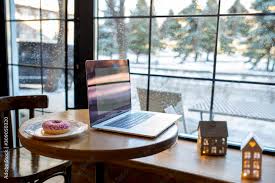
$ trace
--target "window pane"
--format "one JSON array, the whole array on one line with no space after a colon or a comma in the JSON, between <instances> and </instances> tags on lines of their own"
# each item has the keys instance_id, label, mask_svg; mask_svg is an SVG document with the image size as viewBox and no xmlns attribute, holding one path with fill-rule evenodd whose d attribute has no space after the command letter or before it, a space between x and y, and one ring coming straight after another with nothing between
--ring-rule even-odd
<instances>
[{"instance_id":1,"label":"window pane","mask_svg":"<svg viewBox=\"0 0 275 183\"><path fill-rule=\"evenodd\" d=\"M65 17L65 0L41 0L41 11L42 19L64 19Z\"/></svg>"},{"instance_id":2,"label":"window pane","mask_svg":"<svg viewBox=\"0 0 275 183\"><path fill-rule=\"evenodd\" d=\"M70 108L74 108L75 104L74 103L74 22L68 22L68 107Z\"/></svg>"},{"instance_id":3,"label":"window pane","mask_svg":"<svg viewBox=\"0 0 275 183\"><path fill-rule=\"evenodd\" d=\"M18 67L19 77L19 86L23 88L28 88L28 86L32 86L35 88L41 88L41 70L40 68L30 67L24 67L20 66ZM38 86L33 86L35 85L37 85Z\"/></svg>"},{"instance_id":4,"label":"window pane","mask_svg":"<svg viewBox=\"0 0 275 183\"><path fill-rule=\"evenodd\" d=\"M161 112L169 111L173 110L184 117L180 122L180 132L184 132L192 134L197 136L197 126L199 121L203 119L208 121L209 117L209 112L210 100L206 100L206 98L210 98L211 94L211 82L205 81L200 81L180 79L173 78L159 77L155 77L151 76L150 83L150 91L149 110ZM200 109L198 105L202 103L206 109ZM183 123L185 123L185 128L183 127Z\"/></svg>"},{"instance_id":5,"label":"window pane","mask_svg":"<svg viewBox=\"0 0 275 183\"><path fill-rule=\"evenodd\" d=\"M11 19L10 16L10 0L9 1L5 1L5 19L6 21L10 19Z\"/></svg>"},{"instance_id":6,"label":"window pane","mask_svg":"<svg viewBox=\"0 0 275 183\"><path fill-rule=\"evenodd\" d=\"M102 17L117 16L137 16L141 15L146 16L144 15L149 15L150 9L150 0L98 0L97 3L98 8L96 14L96 16Z\"/></svg>"},{"instance_id":7,"label":"window pane","mask_svg":"<svg viewBox=\"0 0 275 183\"><path fill-rule=\"evenodd\" d=\"M41 113L42 109L39 109L35 110L35 115L34 113L35 117L37 117L44 115L43 114L43 113L42 111Z\"/></svg>"},{"instance_id":8,"label":"window pane","mask_svg":"<svg viewBox=\"0 0 275 183\"><path fill-rule=\"evenodd\" d=\"M42 94L41 76L41 72L40 68L26 67L10 66L10 70L9 76L10 74L10 79L12 80L11 85L12 94L15 96L22 95L38 95Z\"/></svg>"},{"instance_id":9,"label":"window pane","mask_svg":"<svg viewBox=\"0 0 275 183\"><path fill-rule=\"evenodd\" d=\"M259 152L254 152L254 159L260 159L261 156ZM257 160L256 162L258 162Z\"/></svg>"},{"instance_id":10,"label":"window pane","mask_svg":"<svg viewBox=\"0 0 275 183\"><path fill-rule=\"evenodd\" d=\"M152 40L151 38L152 46L151 73L155 74L181 76L195 77L212 78L212 77L216 32L216 18L208 17L203 18L160 18L152 20Z\"/></svg>"},{"instance_id":11,"label":"window pane","mask_svg":"<svg viewBox=\"0 0 275 183\"><path fill-rule=\"evenodd\" d=\"M6 22L6 37L7 41L6 39L7 43L6 45L7 49L7 53L6 51L7 54L8 64L11 64L12 62L12 55L13 57L12 52L12 40L11 25L12 25L11 22Z\"/></svg>"},{"instance_id":12,"label":"window pane","mask_svg":"<svg viewBox=\"0 0 275 183\"><path fill-rule=\"evenodd\" d=\"M155 0L154 3L154 8L156 12L153 14L160 15L189 15L208 14L217 14L218 9L218 5L217 0L201 0L197 1L191 0L180 1L178 0L168 0L170 1L164 0Z\"/></svg>"},{"instance_id":13,"label":"window pane","mask_svg":"<svg viewBox=\"0 0 275 183\"><path fill-rule=\"evenodd\" d=\"M222 79L267 82L275 82L275 59L274 40L273 40L275 33L274 25L275 17L271 16L245 17L235 16L233 17L221 17L219 35L219 48L217 59L217 78Z\"/></svg>"},{"instance_id":14,"label":"window pane","mask_svg":"<svg viewBox=\"0 0 275 183\"><path fill-rule=\"evenodd\" d=\"M19 22L11 22L7 24L9 32L8 37L9 63L10 64L18 65L31 66L32 67L22 67L24 66L16 67L10 67L10 71L9 76L10 74L11 83L10 92L14 95L24 95L41 94L41 72L39 67L41 63L40 61L41 56L40 52L41 48L40 41L40 21L21 21Z\"/></svg>"},{"instance_id":15,"label":"window pane","mask_svg":"<svg viewBox=\"0 0 275 183\"><path fill-rule=\"evenodd\" d=\"M275 5L273 0L264 0L266 1L258 0L235 0L231 1L225 0L221 0L221 8L220 12L223 14L230 13L228 14L241 13L245 14L248 13L274 13L275 11Z\"/></svg>"},{"instance_id":16,"label":"window pane","mask_svg":"<svg viewBox=\"0 0 275 183\"><path fill-rule=\"evenodd\" d=\"M68 69L68 106L69 108L73 108L75 107L74 98L75 94L74 89L74 69Z\"/></svg>"},{"instance_id":17,"label":"window pane","mask_svg":"<svg viewBox=\"0 0 275 183\"><path fill-rule=\"evenodd\" d=\"M42 50L43 57L43 66L54 67L60 68L64 68L65 66L65 21L60 21L55 20L51 21L43 21L42 24L42 39L43 45L42 43L43 51Z\"/></svg>"},{"instance_id":18,"label":"window pane","mask_svg":"<svg viewBox=\"0 0 275 183\"><path fill-rule=\"evenodd\" d=\"M12 28L16 29L11 31L16 31L16 41L19 42L23 41L28 42L39 42L40 40L40 22L38 21L22 21L18 22L14 22L11 24L17 24Z\"/></svg>"},{"instance_id":19,"label":"window pane","mask_svg":"<svg viewBox=\"0 0 275 183\"><path fill-rule=\"evenodd\" d=\"M47 110L44 110L50 112L55 112L64 111L65 109L65 80L64 73L65 73L63 69L43 69L43 77L45 77L44 84L43 82L44 90L43 94L45 94L48 96L49 100L49 106Z\"/></svg>"},{"instance_id":20,"label":"window pane","mask_svg":"<svg viewBox=\"0 0 275 183\"><path fill-rule=\"evenodd\" d=\"M253 131L260 137L263 142L265 146L274 147L274 143L275 137L273 133L275 129L274 120L275 122L275 86L271 86L251 84L231 83L220 82L216 82L213 112L215 120L224 120L229 122L227 123L229 130L229 140L231 141L240 142L247 136L249 132Z\"/></svg>"},{"instance_id":21,"label":"window pane","mask_svg":"<svg viewBox=\"0 0 275 183\"><path fill-rule=\"evenodd\" d=\"M74 11L75 7L74 0L68 0L68 8L67 12L68 10L68 15L67 16L69 19L74 18Z\"/></svg>"},{"instance_id":22,"label":"window pane","mask_svg":"<svg viewBox=\"0 0 275 183\"><path fill-rule=\"evenodd\" d=\"M34 66L39 67L41 64L41 60L40 55L41 46L39 42L29 42L26 41L22 42L18 42L18 52L19 60L18 64L23 65Z\"/></svg>"},{"instance_id":23,"label":"window pane","mask_svg":"<svg viewBox=\"0 0 275 183\"><path fill-rule=\"evenodd\" d=\"M97 53L98 59L130 59L130 68L131 72L138 73L148 73L148 60L149 38L149 19L132 18L130 19L110 19L98 20L98 38Z\"/></svg>"},{"instance_id":24,"label":"window pane","mask_svg":"<svg viewBox=\"0 0 275 183\"><path fill-rule=\"evenodd\" d=\"M65 107L65 84L64 69L46 69L42 70L40 66L55 68L65 68L65 21L55 20L48 21L44 20L40 21L40 18L45 19L65 19L65 0L51 0L47 1L43 0L33 0L29 1L23 0L10 0L6 3L7 15L8 20L12 19L12 22L7 22L8 52L8 56L9 64L18 65L21 67L9 66L9 76L11 85L10 90L11 94L16 95L24 95L45 94L49 95L50 108L47 110L53 112L57 110L64 111ZM70 107L74 107L73 79L73 70L74 66L73 59L74 23L68 23L68 67L70 68L68 72L68 88L71 92L68 98ZM73 18L74 7L74 3L72 0L68 0L68 10L70 18ZM31 21L21 21L23 20L33 20Z\"/></svg>"},{"instance_id":25,"label":"window pane","mask_svg":"<svg viewBox=\"0 0 275 183\"><path fill-rule=\"evenodd\" d=\"M65 17L65 0L41 0L41 18L40 15L40 0L10 0L6 3L7 19L10 20L28 20L41 19L39 18L46 19L64 19ZM74 1L72 0L68 0L68 18L74 18Z\"/></svg>"},{"instance_id":26,"label":"window pane","mask_svg":"<svg viewBox=\"0 0 275 183\"><path fill-rule=\"evenodd\" d=\"M40 1L38 0L30 0L32 1L26 0L9 0L9 3L7 3L8 14L7 15L7 19L18 20L28 20L39 19L40 17Z\"/></svg>"},{"instance_id":27,"label":"window pane","mask_svg":"<svg viewBox=\"0 0 275 183\"><path fill-rule=\"evenodd\" d=\"M251 152L246 152L248 151L244 152L244 158L246 159L250 159L251 157Z\"/></svg>"},{"instance_id":28,"label":"window pane","mask_svg":"<svg viewBox=\"0 0 275 183\"><path fill-rule=\"evenodd\" d=\"M131 95L132 109L135 110L146 110L147 93L145 92L140 92L141 90L146 91L147 91L148 76L143 76L139 75L131 74Z\"/></svg>"},{"instance_id":29,"label":"window pane","mask_svg":"<svg viewBox=\"0 0 275 183\"><path fill-rule=\"evenodd\" d=\"M40 66L40 48L40 22L38 21L22 21L18 22L11 22L7 24L8 30L10 30L8 36L7 34L8 42L8 54L9 64L18 64L31 65Z\"/></svg>"}]
</instances>

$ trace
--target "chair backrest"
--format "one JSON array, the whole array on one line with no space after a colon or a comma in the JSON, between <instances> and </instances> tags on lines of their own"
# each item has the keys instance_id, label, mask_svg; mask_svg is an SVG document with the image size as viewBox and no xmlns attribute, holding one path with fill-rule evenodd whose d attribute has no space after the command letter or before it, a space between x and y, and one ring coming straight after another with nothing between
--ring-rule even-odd
<instances>
[{"instance_id":1,"label":"chair backrest","mask_svg":"<svg viewBox=\"0 0 275 183\"><path fill-rule=\"evenodd\" d=\"M181 93L176 93L160 91L150 90L150 102L149 111L160 112L165 112L165 109L170 106L174 106L174 107L178 104L176 103L182 102ZM138 95L140 103L141 109L142 110L146 110L146 108L147 90L145 89L137 88Z\"/></svg>"},{"instance_id":2,"label":"chair backrest","mask_svg":"<svg viewBox=\"0 0 275 183\"><path fill-rule=\"evenodd\" d=\"M0 145L0 149L3 149L7 147L10 148L19 147L18 129L19 127L19 110L22 109L29 109L29 118L33 118L34 116L34 109L37 108L47 108L48 106L48 99L46 95L36 95L34 96L10 96L0 97L0 140L1 144ZM14 111L15 117L15 121L16 122L12 123L11 112ZM16 134L15 139L15 147L13 142L14 136L12 135Z\"/></svg>"},{"instance_id":3,"label":"chair backrest","mask_svg":"<svg viewBox=\"0 0 275 183\"><path fill-rule=\"evenodd\" d=\"M181 122L182 120L182 125L178 126L180 130L182 127L185 133L187 133L187 129L185 119L183 103L182 99L182 95L181 93L177 93L162 91L150 90L149 96L150 98L149 104L150 102L149 111L160 112L162 112L174 114L178 114L182 115ZM147 89L137 88L138 97L140 102L141 110L146 110L147 94Z\"/></svg>"}]
</instances>

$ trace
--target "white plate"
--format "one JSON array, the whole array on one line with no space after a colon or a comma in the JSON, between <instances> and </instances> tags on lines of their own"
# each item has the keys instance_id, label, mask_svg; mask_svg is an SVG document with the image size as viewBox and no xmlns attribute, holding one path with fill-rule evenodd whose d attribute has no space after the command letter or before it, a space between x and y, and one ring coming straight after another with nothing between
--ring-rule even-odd
<instances>
[{"instance_id":1,"label":"white plate","mask_svg":"<svg viewBox=\"0 0 275 183\"><path fill-rule=\"evenodd\" d=\"M53 135L45 134L42 128L42 123L45 121L37 121L37 122L26 127L24 131L28 134L37 139L44 140L63 140L78 136L79 135L84 132L88 129L88 125L82 122L78 121L74 121L70 120L71 126L70 131L69 131L66 133L57 135Z\"/></svg>"}]
</instances>

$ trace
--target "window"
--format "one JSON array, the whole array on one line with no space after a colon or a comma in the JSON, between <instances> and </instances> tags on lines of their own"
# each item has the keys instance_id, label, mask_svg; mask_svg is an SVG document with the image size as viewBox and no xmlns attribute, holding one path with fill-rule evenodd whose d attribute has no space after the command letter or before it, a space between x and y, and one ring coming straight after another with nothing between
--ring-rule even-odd
<instances>
[{"instance_id":1,"label":"window","mask_svg":"<svg viewBox=\"0 0 275 183\"><path fill-rule=\"evenodd\" d=\"M256 169L260 169L260 162L258 160L254 160L253 163L253 168Z\"/></svg>"},{"instance_id":2,"label":"window","mask_svg":"<svg viewBox=\"0 0 275 183\"><path fill-rule=\"evenodd\" d=\"M249 143L249 146L253 148L256 146L256 142L253 140L252 139Z\"/></svg>"},{"instance_id":3,"label":"window","mask_svg":"<svg viewBox=\"0 0 275 183\"><path fill-rule=\"evenodd\" d=\"M202 142L202 138L200 137L198 137L198 144L201 144Z\"/></svg>"},{"instance_id":4,"label":"window","mask_svg":"<svg viewBox=\"0 0 275 183\"><path fill-rule=\"evenodd\" d=\"M226 143L226 139L224 138L222 138L222 145L225 145Z\"/></svg>"},{"instance_id":5,"label":"window","mask_svg":"<svg viewBox=\"0 0 275 183\"><path fill-rule=\"evenodd\" d=\"M208 153L209 153L209 147L208 146L204 146L203 149L203 154Z\"/></svg>"},{"instance_id":6,"label":"window","mask_svg":"<svg viewBox=\"0 0 275 183\"><path fill-rule=\"evenodd\" d=\"M260 176L259 171L260 170L253 170L253 176L255 177L259 177Z\"/></svg>"},{"instance_id":7,"label":"window","mask_svg":"<svg viewBox=\"0 0 275 183\"><path fill-rule=\"evenodd\" d=\"M244 168L250 168L250 161L249 160L245 160L244 163Z\"/></svg>"},{"instance_id":8,"label":"window","mask_svg":"<svg viewBox=\"0 0 275 183\"><path fill-rule=\"evenodd\" d=\"M213 139L213 144L217 145L216 144L218 143L218 139Z\"/></svg>"},{"instance_id":9,"label":"window","mask_svg":"<svg viewBox=\"0 0 275 183\"><path fill-rule=\"evenodd\" d=\"M254 159L260 159L261 155L259 152L254 152Z\"/></svg>"},{"instance_id":10,"label":"window","mask_svg":"<svg viewBox=\"0 0 275 183\"><path fill-rule=\"evenodd\" d=\"M225 153L225 148L223 147L222 146L219 150L220 155L221 154Z\"/></svg>"},{"instance_id":11,"label":"window","mask_svg":"<svg viewBox=\"0 0 275 183\"><path fill-rule=\"evenodd\" d=\"M211 147L211 153L217 153L217 147L213 146L215 147Z\"/></svg>"},{"instance_id":12,"label":"window","mask_svg":"<svg viewBox=\"0 0 275 183\"><path fill-rule=\"evenodd\" d=\"M204 140L203 144L205 145L209 145L209 142L207 138L204 138Z\"/></svg>"},{"instance_id":13,"label":"window","mask_svg":"<svg viewBox=\"0 0 275 183\"><path fill-rule=\"evenodd\" d=\"M247 176L250 175L250 169L244 169L243 174L243 176Z\"/></svg>"},{"instance_id":14,"label":"window","mask_svg":"<svg viewBox=\"0 0 275 183\"><path fill-rule=\"evenodd\" d=\"M245 153L244 151L244 159L250 159L251 157L251 152L246 151Z\"/></svg>"},{"instance_id":15,"label":"window","mask_svg":"<svg viewBox=\"0 0 275 183\"><path fill-rule=\"evenodd\" d=\"M30 1L24 0L9 0L6 4L6 13L8 56L10 91L10 95L27 95L44 94L48 96L49 100L49 108L39 112L52 112L63 111L74 106L74 62L73 58L74 42L74 15L73 0L52 0L49 2L45 0Z\"/></svg>"},{"instance_id":16,"label":"window","mask_svg":"<svg viewBox=\"0 0 275 183\"><path fill-rule=\"evenodd\" d=\"M184 1L176 0L169 1L165 0L95 0L95 12L94 16L96 35L96 59L109 59L126 58L130 60L132 83L132 94L133 108L138 109L164 112L165 108L172 105L178 113L183 115L182 124L180 129L181 135L185 134L197 136L197 128L199 120L227 120L230 133L229 141L239 143L251 131L255 131L263 140L266 147L274 148L275 135L265 129L275 129L274 121L275 91L275 62L272 36L275 30L271 28L274 21L274 10L271 6L271 0L266 3L254 0L235 0L231 1L221 0Z\"/></svg>"}]
</instances>

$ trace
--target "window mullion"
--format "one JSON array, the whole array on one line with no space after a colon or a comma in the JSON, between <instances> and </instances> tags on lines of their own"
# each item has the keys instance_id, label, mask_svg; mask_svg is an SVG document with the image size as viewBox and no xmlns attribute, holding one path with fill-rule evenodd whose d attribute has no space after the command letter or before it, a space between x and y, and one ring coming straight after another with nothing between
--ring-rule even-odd
<instances>
[{"instance_id":1,"label":"window mullion","mask_svg":"<svg viewBox=\"0 0 275 183\"><path fill-rule=\"evenodd\" d=\"M220 10L220 6L221 0L219 0L218 3L218 11L216 27L216 37L215 42L214 59L213 70L212 83L211 98L210 109L209 113L210 112L209 120L213 120L213 109L214 101L215 87L216 71L217 55L218 43L219 27Z\"/></svg>"}]
</instances>

